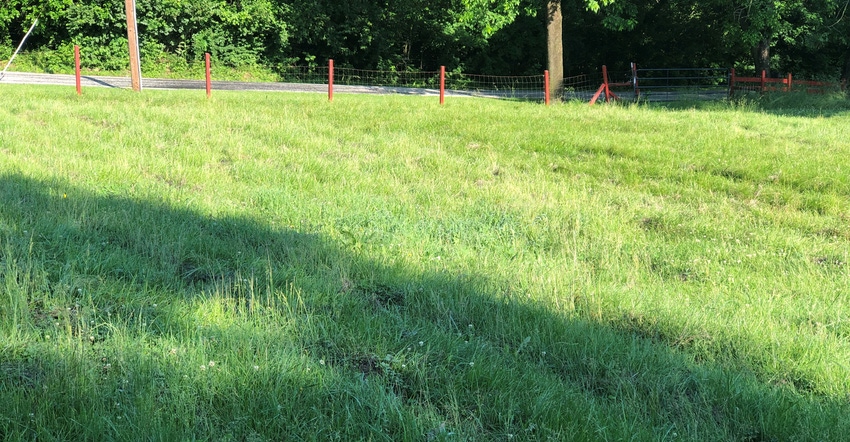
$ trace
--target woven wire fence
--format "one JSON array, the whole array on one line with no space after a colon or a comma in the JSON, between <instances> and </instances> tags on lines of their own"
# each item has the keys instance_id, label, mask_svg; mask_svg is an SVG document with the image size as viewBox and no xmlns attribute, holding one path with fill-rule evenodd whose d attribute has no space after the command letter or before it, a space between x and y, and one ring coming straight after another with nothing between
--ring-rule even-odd
<instances>
[{"instance_id":1,"label":"woven wire fence","mask_svg":"<svg viewBox=\"0 0 850 442\"><path fill-rule=\"evenodd\" d=\"M739 94L786 91L790 88L772 79L764 86L757 82L737 81L731 89L729 70L725 68L641 68L636 70L607 70L610 90L621 101L635 101L721 100L729 97L730 91ZM424 95L438 93L440 86L440 71L428 71L365 70L338 66L334 71L334 85L349 87L348 92L418 94ZM542 101L545 96L545 75L504 76L469 74L450 70L445 77L446 95L468 96L488 98ZM604 82L601 70L591 73L565 77L563 81L562 100L589 101ZM289 83L328 84L330 69L326 66L293 66L282 69L280 82ZM794 79L790 90L812 93L823 93L841 89L842 85L838 83L821 83Z\"/></svg>"},{"instance_id":2,"label":"woven wire fence","mask_svg":"<svg viewBox=\"0 0 850 442\"><path fill-rule=\"evenodd\" d=\"M446 88L457 93L466 91L475 96L495 98L508 98L526 100L543 100L545 96L545 75L519 76L502 76L463 74L447 74ZM561 95L562 100L574 100L585 101L589 100L601 82L601 75L594 75L582 74L564 77Z\"/></svg>"},{"instance_id":3,"label":"woven wire fence","mask_svg":"<svg viewBox=\"0 0 850 442\"><path fill-rule=\"evenodd\" d=\"M601 83L601 74L582 74L575 76L569 76L564 78L563 100L589 101L592 96Z\"/></svg>"},{"instance_id":4,"label":"woven wire fence","mask_svg":"<svg viewBox=\"0 0 850 442\"><path fill-rule=\"evenodd\" d=\"M545 95L545 83L543 75L527 76L499 76L470 74L446 72L446 89L454 94L461 94L492 98L501 98L535 100L542 100Z\"/></svg>"},{"instance_id":5,"label":"woven wire fence","mask_svg":"<svg viewBox=\"0 0 850 442\"><path fill-rule=\"evenodd\" d=\"M329 66L287 66L280 69L279 76L279 82L285 83L326 84L329 77Z\"/></svg>"},{"instance_id":6,"label":"woven wire fence","mask_svg":"<svg viewBox=\"0 0 850 442\"><path fill-rule=\"evenodd\" d=\"M725 99L729 95L730 77L729 68L640 68L632 73L636 81L635 88L641 100L652 101L707 100Z\"/></svg>"},{"instance_id":7,"label":"woven wire fence","mask_svg":"<svg viewBox=\"0 0 850 442\"><path fill-rule=\"evenodd\" d=\"M439 71L405 71L383 70L368 70L348 68L334 68L334 83L339 85L358 86L385 87L414 88L421 88L426 89L439 87Z\"/></svg>"},{"instance_id":8,"label":"woven wire fence","mask_svg":"<svg viewBox=\"0 0 850 442\"><path fill-rule=\"evenodd\" d=\"M449 70L445 75L445 86L447 95L520 100L542 101L545 97L545 75L507 76L468 74ZM440 82L440 71L367 70L344 67L334 67L334 85L352 87L351 91L359 91L358 87L372 88L381 93L424 94L439 92ZM326 66L288 66L280 71L280 82L287 83L328 84L330 69ZM596 76L583 74L564 78L563 100L588 100L600 83Z\"/></svg>"}]
</instances>

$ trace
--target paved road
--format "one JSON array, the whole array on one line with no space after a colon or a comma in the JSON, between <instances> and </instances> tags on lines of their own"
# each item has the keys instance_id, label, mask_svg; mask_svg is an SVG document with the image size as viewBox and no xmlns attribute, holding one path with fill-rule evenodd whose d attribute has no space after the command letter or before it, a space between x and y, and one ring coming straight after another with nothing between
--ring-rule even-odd
<instances>
[{"instance_id":1,"label":"paved road","mask_svg":"<svg viewBox=\"0 0 850 442\"><path fill-rule=\"evenodd\" d=\"M327 84L216 81L212 81L213 91L246 91L327 93ZM375 94L388 95L395 94L429 96L439 96L439 89L373 86L334 85L334 92L345 94ZM52 74L41 74L17 72L8 72L0 80L0 84L29 84L75 86L75 79L74 75ZM446 90L446 96L461 97L508 98L530 100L543 100L543 92L526 90L511 91L481 90ZM642 95L644 101L662 102L675 101L683 98L712 100L721 99L728 93L724 88L716 91L704 91L700 93L687 93L658 91ZM143 88L152 89L205 89L205 82L201 80L182 80L143 78ZM130 79L126 77L96 76L82 76L81 81L82 87L131 88ZM594 92L588 91L568 92L564 98L572 100L589 101ZM634 101L634 93L630 91L617 91L620 98L627 101Z\"/></svg>"},{"instance_id":2,"label":"paved road","mask_svg":"<svg viewBox=\"0 0 850 442\"><path fill-rule=\"evenodd\" d=\"M249 91L305 92L327 93L327 84L287 83L268 83L225 81L212 81L212 90ZM0 84L27 84L75 86L75 79L74 75L52 74L40 74L17 72L7 72L5 76L0 80ZM434 96L439 95L439 89L374 86L360 86L334 85L334 93L370 94L396 94ZM142 89L205 89L205 82L201 80L179 80L142 78ZM542 98L542 93L530 91L508 93L496 91L470 91L446 90L446 96L469 96L493 98L516 98L537 99ZM81 76L82 88L91 87L131 88L130 78L125 77L92 76Z\"/></svg>"}]
</instances>

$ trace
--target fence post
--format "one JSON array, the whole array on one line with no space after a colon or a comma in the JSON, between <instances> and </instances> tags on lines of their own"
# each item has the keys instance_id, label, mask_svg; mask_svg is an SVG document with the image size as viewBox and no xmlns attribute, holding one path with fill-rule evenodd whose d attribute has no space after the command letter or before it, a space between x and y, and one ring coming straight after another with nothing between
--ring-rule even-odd
<instances>
[{"instance_id":1,"label":"fence post","mask_svg":"<svg viewBox=\"0 0 850 442\"><path fill-rule=\"evenodd\" d=\"M608 78L607 66L603 64L602 68L603 82L604 91L606 99L606 103L610 101L610 94Z\"/></svg>"},{"instance_id":2,"label":"fence post","mask_svg":"<svg viewBox=\"0 0 850 442\"><path fill-rule=\"evenodd\" d=\"M632 79L636 102L640 97L640 91L639 87L638 80L637 66L635 62L631 62L632 75Z\"/></svg>"},{"instance_id":3,"label":"fence post","mask_svg":"<svg viewBox=\"0 0 850 442\"><path fill-rule=\"evenodd\" d=\"M761 74L760 91L761 94L764 94L766 91L766 70L763 70Z\"/></svg>"},{"instance_id":4,"label":"fence post","mask_svg":"<svg viewBox=\"0 0 850 442\"><path fill-rule=\"evenodd\" d=\"M207 98L211 98L211 62L209 53L205 53L205 72L206 88L206 92Z\"/></svg>"},{"instance_id":5,"label":"fence post","mask_svg":"<svg viewBox=\"0 0 850 442\"><path fill-rule=\"evenodd\" d=\"M75 79L76 91L78 95L82 95L81 82L81 66L80 47L77 45L74 46L75 70Z\"/></svg>"},{"instance_id":6,"label":"fence post","mask_svg":"<svg viewBox=\"0 0 850 442\"><path fill-rule=\"evenodd\" d=\"M787 83L786 92L791 92L792 88L792 75L789 71L787 78Z\"/></svg>"},{"instance_id":7,"label":"fence post","mask_svg":"<svg viewBox=\"0 0 850 442\"><path fill-rule=\"evenodd\" d=\"M734 90L736 78L736 73L734 68L730 68L729 79L729 98L732 98L734 95Z\"/></svg>"},{"instance_id":8,"label":"fence post","mask_svg":"<svg viewBox=\"0 0 850 442\"><path fill-rule=\"evenodd\" d=\"M550 104L550 92L549 88L550 82L549 70L545 70L544 73L544 101L547 106Z\"/></svg>"},{"instance_id":9,"label":"fence post","mask_svg":"<svg viewBox=\"0 0 850 442\"><path fill-rule=\"evenodd\" d=\"M334 75L334 60L329 58L328 84L328 99L331 103L333 101L333 97Z\"/></svg>"},{"instance_id":10,"label":"fence post","mask_svg":"<svg viewBox=\"0 0 850 442\"><path fill-rule=\"evenodd\" d=\"M445 66L441 66L440 69L440 105L443 105L445 101Z\"/></svg>"}]
</instances>

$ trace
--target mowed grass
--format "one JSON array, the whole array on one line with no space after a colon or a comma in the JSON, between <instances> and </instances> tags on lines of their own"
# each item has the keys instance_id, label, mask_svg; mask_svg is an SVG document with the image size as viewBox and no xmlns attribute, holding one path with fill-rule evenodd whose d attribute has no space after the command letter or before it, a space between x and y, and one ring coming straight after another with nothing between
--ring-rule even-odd
<instances>
[{"instance_id":1,"label":"mowed grass","mask_svg":"<svg viewBox=\"0 0 850 442\"><path fill-rule=\"evenodd\" d=\"M793 109L773 112L726 104L681 109L634 106L543 105L475 99L452 99L443 107L426 97L338 95L332 104L320 95L215 92L209 101L200 92L92 90L77 98L69 88L1 86L0 121L0 440L723 440L756 441L844 440L850 427L850 112Z\"/></svg>"}]
</instances>

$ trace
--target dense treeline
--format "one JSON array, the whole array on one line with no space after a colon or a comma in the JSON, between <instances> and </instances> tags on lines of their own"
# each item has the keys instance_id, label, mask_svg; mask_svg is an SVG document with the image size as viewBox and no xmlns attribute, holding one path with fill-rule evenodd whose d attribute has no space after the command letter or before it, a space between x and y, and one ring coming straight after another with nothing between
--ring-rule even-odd
<instances>
[{"instance_id":1,"label":"dense treeline","mask_svg":"<svg viewBox=\"0 0 850 442\"><path fill-rule=\"evenodd\" d=\"M361 68L433 70L440 65L475 73L508 74L540 73L546 64L546 0L137 0L143 59L157 59L165 55L193 62L209 51L219 62L233 66L259 65L275 70L288 65L323 64L332 57L338 64ZM646 66L690 67L732 66L751 71L764 69L776 74L787 72L812 77L833 78L850 76L850 0L687 0L681 1L665 0L561 0L564 17L563 33L567 74L585 72L605 63L625 67L630 60ZM86 66L117 70L126 65L126 29L123 0L4 0L0 13L0 59L18 41L34 18L41 20L27 48L48 50L67 55L75 43L83 46Z\"/></svg>"}]
</instances>

